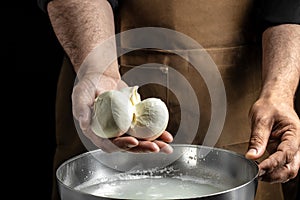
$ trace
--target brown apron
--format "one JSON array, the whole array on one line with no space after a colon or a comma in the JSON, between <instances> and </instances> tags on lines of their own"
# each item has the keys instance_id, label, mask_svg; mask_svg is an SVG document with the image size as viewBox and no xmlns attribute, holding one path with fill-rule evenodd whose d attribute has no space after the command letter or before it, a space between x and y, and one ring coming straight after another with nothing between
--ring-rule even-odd
<instances>
[{"instance_id":1,"label":"brown apron","mask_svg":"<svg viewBox=\"0 0 300 200\"><path fill-rule=\"evenodd\" d=\"M162 27L178 31L192 38L204 47L217 66L224 82L227 98L227 114L224 127L221 135L217 142L216 146L245 154L250 135L250 129L248 119L248 111L259 95L261 80L261 58L260 41L257 42L254 12L255 7L254 0L246 0L240 1L230 0L121 0L116 29L120 32L141 27ZM152 63L158 63L157 67L147 69L165 82L170 82L183 91L175 93L166 88L155 84L148 84L141 87L140 92L143 98L154 96L161 98L167 103L170 111L170 122L167 128L171 133L176 133L180 123L180 112L186 112L181 110L177 95L187 95L181 85L180 81L174 81L166 69L170 67L178 71L189 82L195 93L200 106L201 116L196 137L192 139L193 144L202 144L211 117L210 100L208 90L204 81L189 61L167 51L151 49L133 51L120 57L120 71L122 75L143 64ZM71 95L75 74L68 59L65 59L58 85L56 126L57 136L57 147L54 164L54 170L65 160L86 150L82 145L75 129L72 115L71 100ZM283 200L281 184L271 184L259 182L256 200ZM120 41L121 47L127 49L133 48L130 41ZM178 49L181 45L179 40L174 46L174 50L186 51L187 56L190 52L189 49ZM182 143L189 141L189 127L185 127L186 141L183 139ZM53 198L58 200L55 180ZM193 119L193 110L188 116Z\"/></svg>"}]
</instances>

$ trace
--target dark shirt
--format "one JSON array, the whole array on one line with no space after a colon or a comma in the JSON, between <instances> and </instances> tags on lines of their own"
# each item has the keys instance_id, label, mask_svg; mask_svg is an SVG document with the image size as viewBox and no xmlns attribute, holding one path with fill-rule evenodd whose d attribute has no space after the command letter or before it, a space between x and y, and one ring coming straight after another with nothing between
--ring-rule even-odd
<instances>
[{"instance_id":1,"label":"dark shirt","mask_svg":"<svg viewBox=\"0 0 300 200\"><path fill-rule=\"evenodd\" d=\"M300 24L300 0L258 0L259 3L257 11L257 16L263 29L264 29L271 26L283 24ZM37 2L40 8L46 12L46 4L52 0L37 0ZM118 0L108 0L114 11L118 6Z\"/></svg>"},{"instance_id":2,"label":"dark shirt","mask_svg":"<svg viewBox=\"0 0 300 200\"><path fill-rule=\"evenodd\" d=\"M285 24L300 24L300 0L260 0L260 5L258 6L257 13L258 18L261 22L261 23L264 29L265 28L276 25Z\"/></svg>"}]
</instances>

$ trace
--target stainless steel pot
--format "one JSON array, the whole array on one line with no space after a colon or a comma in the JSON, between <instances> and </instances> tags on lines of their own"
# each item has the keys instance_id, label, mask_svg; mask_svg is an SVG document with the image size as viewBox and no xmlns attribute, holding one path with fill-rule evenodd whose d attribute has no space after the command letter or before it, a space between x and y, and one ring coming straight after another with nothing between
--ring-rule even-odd
<instances>
[{"instance_id":1,"label":"stainless steel pot","mask_svg":"<svg viewBox=\"0 0 300 200\"><path fill-rule=\"evenodd\" d=\"M246 159L242 155L226 150L215 148L196 145L173 145L174 151L172 154L155 153L139 154L124 152L110 153L106 153L100 150L96 150L79 155L63 163L57 170L57 179L61 200L88 200L111 199L197 199L230 200L254 200L257 187L258 167L256 163L250 160ZM130 195L126 194L126 190Z\"/></svg>"}]
</instances>

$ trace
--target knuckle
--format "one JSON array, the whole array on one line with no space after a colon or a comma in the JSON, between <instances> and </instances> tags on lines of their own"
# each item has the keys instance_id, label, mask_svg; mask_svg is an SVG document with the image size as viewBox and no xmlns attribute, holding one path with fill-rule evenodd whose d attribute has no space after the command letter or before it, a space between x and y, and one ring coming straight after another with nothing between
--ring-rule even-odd
<instances>
[{"instance_id":1,"label":"knuckle","mask_svg":"<svg viewBox=\"0 0 300 200\"><path fill-rule=\"evenodd\" d=\"M259 125L263 127L268 127L270 125L271 121L271 119L270 118L266 116L263 116L256 119L256 125Z\"/></svg>"},{"instance_id":2,"label":"knuckle","mask_svg":"<svg viewBox=\"0 0 300 200\"><path fill-rule=\"evenodd\" d=\"M256 119L261 118L261 105L259 101L258 101L254 103L250 109L248 113L248 118L253 122L257 121L256 120Z\"/></svg>"},{"instance_id":3,"label":"knuckle","mask_svg":"<svg viewBox=\"0 0 300 200\"><path fill-rule=\"evenodd\" d=\"M288 179L287 176L287 174L282 172L279 172L277 176L276 175L276 179L280 182L284 181L284 180Z\"/></svg>"},{"instance_id":4,"label":"knuckle","mask_svg":"<svg viewBox=\"0 0 300 200\"><path fill-rule=\"evenodd\" d=\"M274 158L275 157L269 157L270 163L270 170L272 171L280 165L280 161L279 160Z\"/></svg>"},{"instance_id":5,"label":"knuckle","mask_svg":"<svg viewBox=\"0 0 300 200\"><path fill-rule=\"evenodd\" d=\"M259 111L261 106L261 102L259 100L255 102L252 106L250 110L252 111L250 112L258 112Z\"/></svg>"},{"instance_id":6,"label":"knuckle","mask_svg":"<svg viewBox=\"0 0 300 200\"><path fill-rule=\"evenodd\" d=\"M264 145L265 143L261 133L259 133L252 135L252 136L250 140L251 145L252 144L259 145Z\"/></svg>"},{"instance_id":7,"label":"knuckle","mask_svg":"<svg viewBox=\"0 0 300 200\"><path fill-rule=\"evenodd\" d=\"M284 166L287 168L287 175L289 179L295 178L297 176L298 172L298 167L295 166L291 164L288 164Z\"/></svg>"},{"instance_id":8,"label":"knuckle","mask_svg":"<svg viewBox=\"0 0 300 200\"><path fill-rule=\"evenodd\" d=\"M287 178L286 179L287 174L285 174L276 170L277 171L271 172L270 172L266 175L265 180L268 182L273 183L277 183L285 181Z\"/></svg>"},{"instance_id":9,"label":"knuckle","mask_svg":"<svg viewBox=\"0 0 300 200\"><path fill-rule=\"evenodd\" d=\"M290 163L294 160L295 156L295 152L297 152L292 150L288 150L285 152L286 162L286 163Z\"/></svg>"},{"instance_id":10,"label":"knuckle","mask_svg":"<svg viewBox=\"0 0 300 200\"><path fill-rule=\"evenodd\" d=\"M289 179L292 179L296 177L297 176L297 172L299 172L295 169L291 170L290 170L288 174Z\"/></svg>"}]
</instances>

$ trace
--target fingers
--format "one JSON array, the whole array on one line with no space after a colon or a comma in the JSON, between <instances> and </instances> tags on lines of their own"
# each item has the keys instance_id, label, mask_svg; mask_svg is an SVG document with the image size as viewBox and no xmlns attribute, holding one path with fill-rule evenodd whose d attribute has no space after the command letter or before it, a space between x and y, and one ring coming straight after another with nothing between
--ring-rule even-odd
<instances>
[{"instance_id":1,"label":"fingers","mask_svg":"<svg viewBox=\"0 0 300 200\"><path fill-rule=\"evenodd\" d=\"M128 149L128 151L136 153L156 153L160 152L164 153L169 154L173 152L173 148L168 144L162 141L156 140L152 142L150 141L140 141L138 146Z\"/></svg>"},{"instance_id":2,"label":"fingers","mask_svg":"<svg viewBox=\"0 0 300 200\"><path fill-rule=\"evenodd\" d=\"M287 163L282 162L287 155L284 155L284 152L279 151L273 154L268 158L259 164L259 168L266 172L262 176L261 174L260 180L269 182L274 183L283 183L288 181L296 177L299 170L300 162L300 151L298 150L294 155L292 160L289 161L291 162L285 162Z\"/></svg>"},{"instance_id":3,"label":"fingers","mask_svg":"<svg viewBox=\"0 0 300 200\"><path fill-rule=\"evenodd\" d=\"M125 150L136 153L147 153L151 152L155 153L160 152L166 153L168 154L173 152L172 148L168 143L173 141L173 137L169 132L165 131L164 132L160 137L159 140L152 141L148 141L138 140L136 138L132 137L119 137L113 140L113 143L117 146L123 150Z\"/></svg>"},{"instance_id":4,"label":"fingers","mask_svg":"<svg viewBox=\"0 0 300 200\"><path fill-rule=\"evenodd\" d=\"M300 164L299 145L298 126L296 125L298 121L291 117L282 117L285 115L280 115L276 122L274 122L268 118L262 118L257 115L252 117L252 130L249 148L248 152L246 154L246 158L252 159L256 159L260 158L266 149L267 144L270 156L259 164L260 172L260 180L274 183L281 182L285 182L293 178L297 175L299 168Z\"/></svg>"},{"instance_id":5,"label":"fingers","mask_svg":"<svg viewBox=\"0 0 300 200\"><path fill-rule=\"evenodd\" d=\"M165 142L163 141L158 140L152 141L140 141L133 137L129 136L123 136L112 139L106 139L99 137L96 135L91 131L87 131L85 134L94 144L95 145L100 148L104 151L108 153L110 153L118 151L127 151L135 153L148 153L152 152L154 153L161 152L166 153L168 154L173 152L173 150L171 146Z\"/></svg>"},{"instance_id":6,"label":"fingers","mask_svg":"<svg viewBox=\"0 0 300 200\"><path fill-rule=\"evenodd\" d=\"M262 181L263 180L270 182L285 182L290 179L294 178L297 174L299 169L300 163L300 159L299 144L296 135L291 131L286 131L282 136L282 141L278 146L276 152L272 154L266 159L259 164L260 169L266 172L262 177Z\"/></svg>"},{"instance_id":7,"label":"fingers","mask_svg":"<svg viewBox=\"0 0 300 200\"><path fill-rule=\"evenodd\" d=\"M257 159L261 157L264 153L266 149L270 135L273 123L272 119L266 118L256 118L252 117L252 125L251 136L249 144L248 150L245 156L249 159Z\"/></svg>"},{"instance_id":8,"label":"fingers","mask_svg":"<svg viewBox=\"0 0 300 200\"><path fill-rule=\"evenodd\" d=\"M158 153L160 150L159 146L155 143L150 141L140 141L138 145L138 146L128 149L128 151L136 153L148 153L152 152L154 153Z\"/></svg>"},{"instance_id":9,"label":"fingers","mask_svg":"<svg viewBox=\"0 0 300 200\"><path fill-rule=\"evenodd\" d=\"M105 91L116 88L122 88L126 86L126 83L118 79L110 77L100 76L86 76L83 80L83 78L74 86L72 95L73 111L74 118L78 120L79 126L82 132L90 139L92 143L106 152L124 151L139 152L164 152L168 153L172 152L172 148L166 143L173 142L173 138L170 133L166 131L161 135L160 140L162 141L140 141L133 137L125 136L119 137L112 139L107 139L98 137L97 135L90 130L90 125L92 116L92 108L96 95L100 94Z\"/></svg>"},{"instance_id":10,"label":"fingers","mask_svg":"<svg viewBox=\"0 0 300 200\"><path fill-rule=\"evenodd\" d=\"M133 137L128 136L124 137L118 137L112 140L112 143L118 147L123 150L127 150L135 147L139 145L139 141L135 138Z\"/></svg>"},{"instance_id":11,"label":"fingers","mask_svg":"<svg viewBox=\"0 0 300 200\"><path fill-rule=\"evenodd\" d=\"M72 96L72 108L73 116L78 120L80 127L83 131L87 130L89 126L91 117L91 106L93 105L94 99L94 93L88 90L90 89L87 89L92 87L86 87L89 85L85 82L81 82L83 83L74 86Z\"/></svg>"},{"instance_id":12,"label":"fingers","mask_svg":"<svg viewBox=\"0 0 300 200\"><path fill-rule=\"evenodd\" d=\"M117 88L121 88L126 86L126 83L121 80L115 78L99 75L98 77L96 74L93 76L87 76L76 84L73 89L72 98L73 108L72 106L74 116L79 122L80 128L84 131L89 128L92 112L92 107L94 103L95 97L105 91Z\"/></svg>"},{"instance_id":13,"label":"fingers","mask_svg":"<svg viewBox=\"0 0 300 200\"><path fill-rule=\"evenodd\" d=\"M110 139L102 138L96 135L89 129L82 133L93 143L93 144L102 150L106 152L110 153L118 151L122 151L121 150L117 145L113 144L113 143ZM87 149L89 149L88 147Z\"/></svg>"},{"instance_id":14,"label":"fingers","mask_svg":"<svg viewBox=\"0 0 300 200\"><path fill-rule=\"evenodd\" d=\"M161 140L167 143L171 143L173 140L173 138L172 134L166 131L164 131L160 137L160 141Z\"/></svg>"},{"instance_id":15,"label":"fingers","mask_svg":"<svg viewBox=\"0 0 300 200\"><path fill-rule=\"evenodd\" d=\"M160 149L160 152L168 154L171 154L173 152L173 148L168 144L164 142L158 140L154 141L154 144L155 142Z\"/></svg>"}]
</instances>

